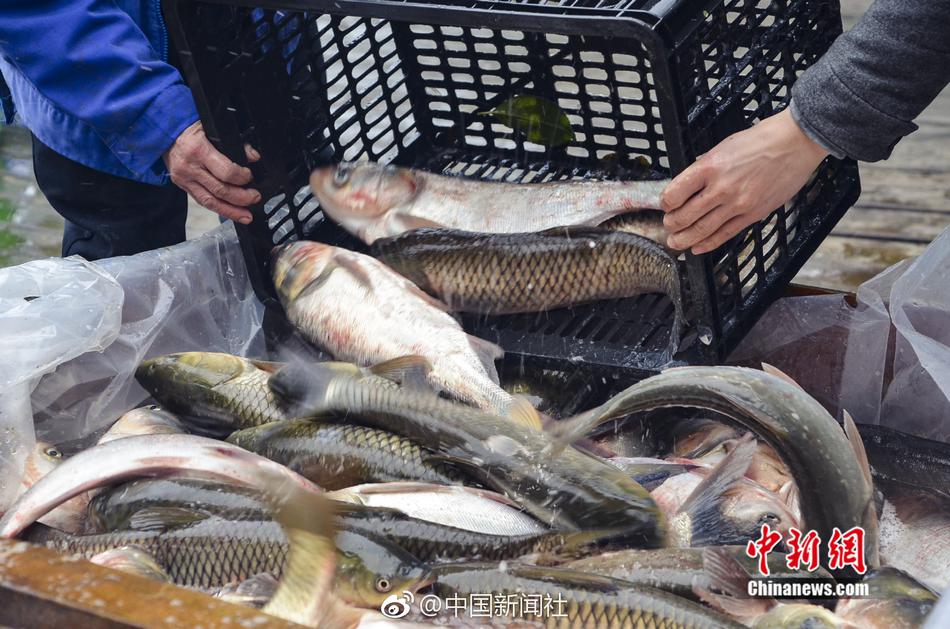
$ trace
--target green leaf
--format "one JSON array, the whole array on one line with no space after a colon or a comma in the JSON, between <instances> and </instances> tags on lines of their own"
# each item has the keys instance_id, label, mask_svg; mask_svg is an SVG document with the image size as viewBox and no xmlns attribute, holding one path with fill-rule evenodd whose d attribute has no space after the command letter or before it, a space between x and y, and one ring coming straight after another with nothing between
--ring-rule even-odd
<instances>
[{"instance_id":1,"label":"green leaf","mask_svg":"<svg viewBox=\"0 0 950 629\"><path fill-rule=\"evenodd\" d=\"M567 116L555 103L537 96L519 95L507 100L485 115L492 115L504 124L525 136L528 141L548 147L562 146L574 140L575 136Z\"/></svg>"}]
</instances>

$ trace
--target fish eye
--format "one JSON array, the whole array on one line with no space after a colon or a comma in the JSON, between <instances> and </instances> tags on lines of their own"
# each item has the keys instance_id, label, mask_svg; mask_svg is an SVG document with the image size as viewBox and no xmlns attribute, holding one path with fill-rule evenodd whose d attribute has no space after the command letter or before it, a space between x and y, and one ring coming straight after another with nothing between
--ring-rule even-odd
<instances>
[{"instance_id":1,"label":"fish eye","mask_svg":"<svg viewBox=\"0 0 950 629\"><path fill-rule=\"evenodd\" d=\"M149 405L147 408L147 410L152 411L156 411L160 410L160 407L157 405Z\"/></svg>"},{"instance_id":2,"label":"fish eye","mask_svg":"<svg viewBox=\"0 0 950 629\"><path fill-rule=\"evenodd\" d=\"M384 577L381 577L376 580L375 585L376 590L381 593L387 592L392 588L390 581Z\"/></svg>"},{"instance_id":3,"label":"fish eye","mask_svg":"<svg viewBox=\"0 0 950 629\"><path fill-rule=\"evenodd\" d=\"M350 175L351 171L350 167L343 165L339 165L334 173L333 180L334 185L338 186L343 186L348 182Z\"/></svg>"},{"instance_id":4,"label":"fish eye","mask_svg":"<svg viewBox=\"0 0 950 629\"><path fill-rule=\"evenodd\" d=\"M43 453L47 456L51 458L57 459L62 458L62 454L57 448L53 447L49 447L44 449Z\"/></svg>"},{"instance_id":5,"label":"fish eye","mask_svg":"<svg viewBox=\"0 0 950 629\"><path fill-rule=\"evenodd\" d=\"M764 513L760 518L758 524L761 525L766 524L773 525L779 523L781 520L779 516L775 514L771 513Z\"/></svg>"}]
</instances>

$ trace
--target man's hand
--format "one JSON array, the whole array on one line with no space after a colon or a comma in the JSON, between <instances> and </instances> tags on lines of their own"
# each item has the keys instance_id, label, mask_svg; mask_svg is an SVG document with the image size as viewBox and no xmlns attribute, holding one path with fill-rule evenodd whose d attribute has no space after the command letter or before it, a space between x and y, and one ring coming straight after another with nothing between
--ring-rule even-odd
<instances>
[{"instance_id":1,"label":"man's hand","mask_svg":"<svg viewBox=\"0 0 950 629\"><path fill-rule=\"evenodd\" d=\"M661 207L666 214L664 224L671 234L667 242L670 248L681 250L691 249L694 254L706 253L717 248L748 226L763 219L798 193L828 153L804 134L787 109L749 129L732 135L701 157L672 181L661 195Z\"/></svg>"},{"instance_id":2,"label":"man's hand","mask_svg":"<svg viewBox=\"0 0 950 629\"><path fill-rule=\"evenodd\" d=\"M172 182L184 190L201 205L227 218L246 224L251 222L252 216L247 207L260 201L261 195L257 190L241 188L252 181L251 171L232 162L213 147L206 137L200 122L196 122L181 133L169 150L164 154L163 158L170 173ZM260 156L251 147L245 147L250 161L256 161Z\"/></svg>"}]
</instances>

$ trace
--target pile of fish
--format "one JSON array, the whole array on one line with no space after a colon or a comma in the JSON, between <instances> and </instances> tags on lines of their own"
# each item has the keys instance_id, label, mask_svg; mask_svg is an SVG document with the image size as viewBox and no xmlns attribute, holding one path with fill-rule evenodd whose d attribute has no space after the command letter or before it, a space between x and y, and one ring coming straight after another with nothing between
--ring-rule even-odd
<instances>
[{"instance_id":1,"label":"pile of fish","mask_svg":"<svg viewBox=\"0 0 950 629\"><path fill-rule=\"evenodd\" d=\"M789 378L773 368L693 367L671 369L627 388L578 414L564 412L571 374L541 372L502 382L495 365L502 349L465 333L452 312L496 314L536 311L656 291L669 294L681 321L679 272L673 255L652 239L664 237L657 215L636 209L655 206L664 182L547 183L532 185L481 183L370 164L318 169L310 182L326 213L369 245L371 256L315 242L284 244L273 253L273 281L290 323L329 359L287 355L277 362L195 350L145 359L134 375L157 404L129 411L88 447L69 457L58 446L40 442L28 463L21 497L0 520L0 537L16 536L111 567L192 588L314 627L473 625L500 624L523 627L920 627L950 579L950 456L944 447L834 417ZM761 574L747 547L767 527L787 540L793 531L814 531L823 541L860 526L868 572L831 564L826 555L812 572L787 567L784 542L766 559L770 570L785 581L858 579L870 585L871 598L796 600L747 597L747 586ZM488 604L491 617L411 606L413 593L448 600L548 600L548 607ZM512 209L498 214L498 198L505 198Z\"/></svg>"},{"instance_id":2,"label":"pile of fish","mask_svg":"<svg viewBox=\"0 0 950 629\"><path fill-rule=\"evenodd\" d=\"M668 181L557 181L534 184L518 184L466 179L365 162L341 164L313 171L309 184L328 217L370 246L369 253L383 265L359 254L339 249L315 250L313 244L297 245L310 249L308 266L327 277L337 268L336 278L324 277L325 287L314 292L341 296L334 299L357 306L351 299L364 295L389 300L406 291L412 291L440 310L491 315L536 312L604 300L662 292L673 302L674 316L670 346L675 352L684 322L679 268L674 253L668 250L658 198ZM325 295L306 300L333 312ZM280 291L285 305L294 300L297 290ZM395 282L390 269L411 282ZM276 259L301 256L285 252ZM321 341L325 343L331 332L323 332Z\"/></svg>"},{"instance_id":3,"label":"pile of fish","mask_svg":"<svg viewBox=\"0 0 950 629\"><path fill-rule=\"evenodd\" d=\"M817 402L779 372L726 367L678 368L647 379L574 417L551 423L517 395L504 415L440 396L429 386L430 365L415 355L367 368L341 362L261 362L224 354L186 353L156 357L141 364L136 376L160 405L131 410L101 436L97 444L68 458L51 444L38 444L24 480L25 493L0 521L0 536L16 536L123 570L197 589L315 627L463 625L486 625L485 618L423 615L417 608L395 622L382 613L406 592L449 597L555 596L564 603L560 614L514 607L490 622L521 626L646 627L920 627L950 578L950 498L946 493L950 459L938 445L903 444L901 435L866 425L863 441L849 417L843 429ZM747 582L760 576L745 547L765 524L786 535L792 527L829 536L832 530L863 526L872 598L804 601L747 598ZM854 578L848 570L790 571L780 544L767 560L773 574L785 579ZM213 430L227 438L223 441L187 433Z\"/></svg>"}]
</instances>

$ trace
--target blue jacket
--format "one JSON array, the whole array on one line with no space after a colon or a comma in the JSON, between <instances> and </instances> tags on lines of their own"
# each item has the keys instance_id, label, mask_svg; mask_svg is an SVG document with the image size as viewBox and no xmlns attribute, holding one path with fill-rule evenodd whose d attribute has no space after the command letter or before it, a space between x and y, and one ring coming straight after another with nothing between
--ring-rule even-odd
<instances>
[{"instance_id":1,"label":"blue jacket","mask_svg":"<svg viewBox=\"0 0 950 629\"><path fill-rule=\"evenodd\" d=\"M161 157L183 130L199 119L192 95L176 69L167 63L168 39L158 0L0 0L0 70L7 86L0 80L0 102L5 123L13 123L14 113L45 144L65 156L100 171L151 184L165 184L169 176Z\"/></svg>"}]
</instances>

